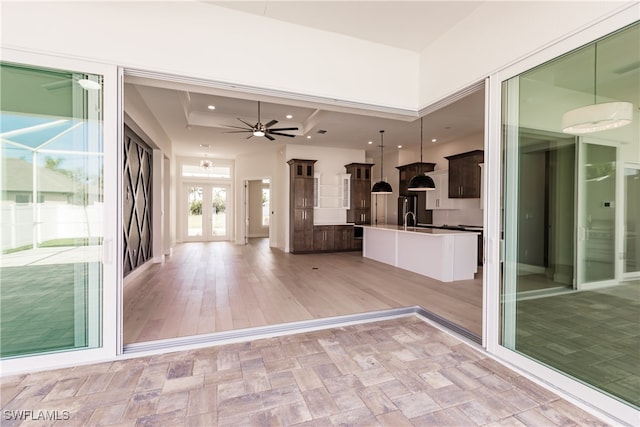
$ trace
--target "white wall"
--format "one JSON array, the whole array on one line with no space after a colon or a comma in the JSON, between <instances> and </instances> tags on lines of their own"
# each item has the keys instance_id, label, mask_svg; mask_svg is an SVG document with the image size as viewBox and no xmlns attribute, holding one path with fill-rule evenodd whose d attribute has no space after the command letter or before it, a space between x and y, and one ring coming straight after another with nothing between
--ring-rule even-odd
<instances>
[{"instance_id":1,"label":"white wall","mask_svg":"<svg viewBox=\"0 0 640 427\"><path fill-rule=\"evenodd\" d=\"M419 54L332 33L312 29L194 1L143 2L139 1L43 2L2 2L1 37L3 46L54 53L79 58L90 58L127 67L207 79L284 91L386 106L414 109L417 103ZM264 62L256 62L256 57L263 48L266 52Z\"/></svg>"},{"instance_id":2,"label":"white wall","mask_svg":"<svg viewBox=\"0 0 640 427\"><path fill-rule=\"evenodd\" d=\"M488 1L483 3L470 14L423 50L420 57L420 79L419 106L427 106L440 99L483 79L490 74L550 44L567 35L585 27L599 18L610 14L633 2L604 1Z\"/></svg>"},{"instance_id":3,"label":"white wall","mask_svg":"<svg viewBox=\"0 0 640 427\"><path fill-rule=\"evenodd\" d=\"M162 197L154 197L154 212L161 212L163 220L168 219L167 227L154 223L154 238L159 245L154 246L154 258L159 257L160 253L167 254L171 253L171 248L175 246L177 231L176 190L177 192L176 164L171 141L134 86L125 84L123 100L126 124L154 148L154 156L165 159L158 163L163 166L159 168L155 164L154 175L154 181L160 186L159 193ZM159 237L163 240L161 245L157 241ZM159 231L158 226L166 230Z\"/></svg>"}]
</instances>

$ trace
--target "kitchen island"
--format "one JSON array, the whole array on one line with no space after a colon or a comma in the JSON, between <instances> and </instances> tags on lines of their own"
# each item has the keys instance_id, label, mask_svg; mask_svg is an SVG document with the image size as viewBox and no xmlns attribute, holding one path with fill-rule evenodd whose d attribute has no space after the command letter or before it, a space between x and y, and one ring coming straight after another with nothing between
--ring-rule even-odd
<instances>
[{"instance_id":1,"label":"kitchen island","mask_svg":"<svg viewBox=\"0 0 640 427\"><path fill-rule=\"evenodd\" d=\"M469 231L427 228L418 228L408 227L405 231L402 226L392 225L363 226L363 256L381 262L433 278L443 282L448 282L460 280L472 280L477 270L477 233Z\"/></svg>"}]
</instances>

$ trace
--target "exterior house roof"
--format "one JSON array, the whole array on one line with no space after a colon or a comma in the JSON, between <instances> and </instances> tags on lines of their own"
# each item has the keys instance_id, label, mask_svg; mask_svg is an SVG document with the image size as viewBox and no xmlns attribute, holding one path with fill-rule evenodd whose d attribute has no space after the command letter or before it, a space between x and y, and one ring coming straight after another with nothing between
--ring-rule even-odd
<instances>
[{"instance_id":1,"label":"exterior house roof","mask_svg":"<svg viewBox=\"0 0 640 427\"><path fill-rule=\"evenodd\" d=\"M22 159L5 157L3 160L3 170L4 190L14 192L31 192L33 184L33 172L32 163L26 161ZM61 172L45 167L40 166L37 168L38 192L63 193L74 193L73 189L78 186L78 183L68 176Z\"/></svg>"}]
</instances>

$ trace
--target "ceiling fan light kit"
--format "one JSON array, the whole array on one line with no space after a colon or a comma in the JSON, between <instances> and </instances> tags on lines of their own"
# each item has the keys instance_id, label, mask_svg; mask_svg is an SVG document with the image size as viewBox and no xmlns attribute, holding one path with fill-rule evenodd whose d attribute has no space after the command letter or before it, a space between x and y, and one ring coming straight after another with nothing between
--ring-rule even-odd
<instances>
[{"instance_id":1,"label":"ceiling fan light kit","mask_svg":"<svg viewBox=\"0 0 640 427\"><path fill-rule=\"evenodd\" d=\"M380 144L381 152L381 165L380 172L381 176L379 181L374 184L371 191L372 194L392 194L393 191L391 185L387 182L383 180L383 162L384 164L383 155L383 136L384 130L380 130L381 140L381 146Z\"/></svg>"},{"instance_id":2,"label":"ceiling fan light kit","mask_svg":"<svg viewBox=\"0 0 640 427\"><path fill-rule=\"evenodd\" d=\"M594 78L593 82L594 90L594 101L592 105L585 106L570 110L562 115L561 122L562 132L570 134L588 134L617 128L625 126L632 122L633 114L633 103L618 101L603 103L597 103L597 42L594 46Z\"/></svg>"},{"instance_id":3,"label":"ceiling fan light kit","mask_svg":"<svg viewBox=\"0 0 640 427\"><path fill-rule=\"evenodd\" d=\"M423 119L421 116L420 125L420 173L410 179L407 189L411 191L430 191L435 189L435 184L432 178L426 175L422 172L423 152Z\"/></svg>"},{"instance_id":4,"label":"ceiling fan light kit","mask_svg":"<svg viewBox=\"0 0 640 427\"><path fill-rule=\"evenodd\" d=\"M274 128L271 127L279 122L276 120L272 120L265 124L262 124L260 116L260 110L261 104L258 100L258 117L257 122L253 125L245 121L238 117L237 119L247 127L233 126L227 126L231 128L240 129L236 131L230 131L224 133L243 133L247 132L251 134L246 139L252 138L253 136L260 137L265 137L271 141L276 140L272 135L289 137L293 138L296 135L287 134L281 132L288 131L297 131L298 127Z\"/></svg>"}]
</instances>

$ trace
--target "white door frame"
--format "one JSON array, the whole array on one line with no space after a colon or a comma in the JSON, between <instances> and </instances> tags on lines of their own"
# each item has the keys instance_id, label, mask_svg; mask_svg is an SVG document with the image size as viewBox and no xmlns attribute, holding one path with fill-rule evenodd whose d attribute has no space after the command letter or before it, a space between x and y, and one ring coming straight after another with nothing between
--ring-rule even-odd
<instances>
[{"instance_id":1,"label":"white door frame","mask_svg":"<svg viewBox=\"0 0 640 427\"><path fill-rule=\"evenodd\" d=\"M224 183L209 181L183 180L182 184L180 201L178 205L181 213L180 218L180 227L182 235L182 240L186 242L192 242L225 241L230 240L231 236L230 229L231 218L233 214L232 199L232 190L231 183ZM188 216L182 203L186 203L190 187L198 187L202 187L203 192L202 215L203 213L202 236L188 236ZM225 226L225 236L213 236L211 225L211 209L212 203L211 190L214 188L225 188L227 192Z\"/></svg>"},{"instance_id":2,"label":"white door frame","mask_svg":"<svg viewBox=\"0 0 640 427\"><path fill-rule=\"evenodd\" d=\"M122 83L120 71L117 66L83 60L72 59L7 48L1 48L2 61L30 66L101 75L103 88L102 93L104 158L103 203L102 289L101 314L101 344L98 348L79 349L50 353L46 353L0 360L0 370L3 375L62 367L113 359L121 352L122 310L122 215L113 213L114 206L122 207L122 164L121 105Z\"/></svg>"}]
</instances>

